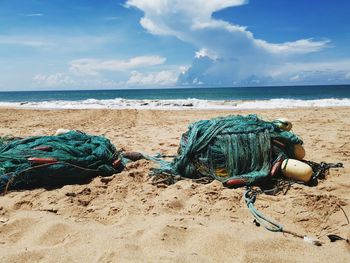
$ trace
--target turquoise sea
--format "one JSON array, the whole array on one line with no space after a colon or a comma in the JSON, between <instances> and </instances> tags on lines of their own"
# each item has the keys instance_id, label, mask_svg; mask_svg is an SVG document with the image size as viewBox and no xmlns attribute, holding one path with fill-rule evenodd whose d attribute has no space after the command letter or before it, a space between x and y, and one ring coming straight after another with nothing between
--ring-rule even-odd
<instances>
[{"instance_id":1,"label":"turquoise sea","mask_svg":"<svg viewBox=\"0 0 350 263\"><path fill-rule=\"evenodd\" d=\"M108 90L72 90L50 91L26 91L0 92L0 106L7 106L37 108L183 108L263 108L323 106L350 106L350 85L337 85L335 86L296 86L252 87L204 88L183 88Z\"/></svg>"}]
</instances>

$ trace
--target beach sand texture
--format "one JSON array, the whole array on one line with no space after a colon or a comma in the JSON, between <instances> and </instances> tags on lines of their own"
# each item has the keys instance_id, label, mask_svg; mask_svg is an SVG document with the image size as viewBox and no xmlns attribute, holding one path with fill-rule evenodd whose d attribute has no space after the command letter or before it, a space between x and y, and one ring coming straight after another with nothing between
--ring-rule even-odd
<instances>
[{"instance_id":1,"label":"beach sand texture","mask_svg":"<svg viewBox=\"0 0 350 263\"><path fill-rule=\"evenodd\" d=\"M271 120L284 116L293 122L293 131L303 138L308 160L344 163L345 169L332 169L326 180L321 182L317 187L294 185L286 195L269 196L260 195L255 205L259 210L283 224L287 229L319 238L326 243L321 247L310 245L297 238L279 233L273 233L253 224L253 219L242 198L243 189L229 190L216 181L206 185L194 183L190 180L184 180L170 186L152 185L148 173L152 163L142 160L128 165L126 170L115 176L104 178L99 177L84 185L69 185L53 190L40 189L10 192L0 198L0 262L350 262L350 246L344 241L329 243L326 234L336 234L350 239L350 228L343 210L350 216L350 108L307 108L303 109L245 111L195 111L107 110L34 110L0 109L0 136L8 135L25 136L53 134L58 128L77 129L93 134L107 136L117 147L130 151L138 151L154 154L158 152L166 154L175 154L181 135L193 121L231 114L257 113L265 119Z\"/></svg>"}]
</instances>

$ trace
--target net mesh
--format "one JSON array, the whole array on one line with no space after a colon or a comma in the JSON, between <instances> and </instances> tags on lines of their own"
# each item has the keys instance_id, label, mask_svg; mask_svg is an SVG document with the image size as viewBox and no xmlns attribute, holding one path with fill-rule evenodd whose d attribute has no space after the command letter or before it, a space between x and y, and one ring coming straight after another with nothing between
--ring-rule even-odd
<instances>
[{"instance_id":1,"label":"net mesh","mask_svg":"<svg viewBox=\"0 0 350 263\"><path fill-rule=\"evenodd\" d=\"M46 185L63 184L73 183L82 179L90 178L97 175L106 176L119 172L123 168L122 161L117 168L114 161L122 158L119 151L115 147L107 138L100 136L94 136L76 131L72 131L58 136L35 136L22 139L18 138L1 138L0 143L0 191L2 191L7 187L20 187L31 186L42 183ZM47 158L53 162L48 162Z\"/></svg>"},{"instance_id":2,"label":"net mesh","mask_svg":"<svg viewBox=\"0 0 350 263\"><path fill-rule=\"evenodd\" d=\"M188 131L182 135L177 156L173 160L172 162L168 162L160 158L151 158L159 164L158 168L153 169L153 174L159 174L164 173L191 178L209 177L224 182L232 179L241 178L245 179L248 184L252 184L268 176L270 172L271 166L276 160L282 156L294 158L294 145L303 143L301 139L291 131L282 131L276 123L265 121L256 115L249 115L245 116L237 115L216 118L209 120L201 120L190 125Z\"/></svg>"}]
</instances>

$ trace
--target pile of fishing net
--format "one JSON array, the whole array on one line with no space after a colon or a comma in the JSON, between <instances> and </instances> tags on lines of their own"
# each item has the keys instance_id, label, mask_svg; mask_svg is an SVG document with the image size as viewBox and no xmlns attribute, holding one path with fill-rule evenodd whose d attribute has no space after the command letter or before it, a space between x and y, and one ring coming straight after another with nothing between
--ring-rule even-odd
<instances>
[{"instance_id":1,"label":"pile of fishing net","mask_svg":"<svg viewBox=\"0 0 350 263\"><path fill-rule=\"evenodd\" d=\"M279 120L270 122L263 120L256 115L242 116L238 115L216 118L209 120L201 120L190 125L188 131L182 135L177 155L172 162L168 162L161 158L151 158L159 164L159 168L153 170L153 174L166 174L195 179L207 177L221 181L228 185L252 185L268 177L271 173L274 164L289 158L297 158L298 153L297 149L303 144L302 140L290 130L289 124Z\"/></svg>"},{"instance_id":2,"label":"pile of fishing net","mask_svg":"<svg viewBox=\"0 0 350 263\"><path fill-rule=\"evenodd\" d=\"M49 186L69 184L80 182L83 180L88 180L96 176L108 176L120 172L124 167L124 161L121 154L107 138L100 136L93 136L77 131L71 131L55 136L39 136L24 138L0 138L0 192L6 191L10 188L33 188L37 186Z\"/></svg>"},{"instance_id":3,"label":"pile of fishing net","mask_svg":"<svg viewBox=\"0 0 350 263\"><path fill-rule=\"evenodd\" d=\"M258 194L264 193L269 194L276 194L283 189L285 181L288 190L292 183L296 182L309 183L315 179L323 179L329 168L343 167L341 163L333 164L323 163L319 164L314 162L302 160L306 154L302 145L303 141L291 131L292 124L286 120L265 121L256 115L250 115L244 116L237 115L217 118L209 120L201 120L190 125L187 132L183 134L179 146L178 153L171 162L165 161L166 156L146 157L158 163L159 167L152 169L156 179L154 183L173 183L179 179L190 178L196 181L203 181L204 177L209 179L203 182L218 180L222 182L227 186L232 187L247 186L244 196L245 201L254 218L257 226L262 226L271 231L287 233L318 246L322 245L320 241L285 229L282 225L267 217L256 209L254 205ZM336 235L329 235L333 238L346 240Z\"/></svg>"}]
</instances>

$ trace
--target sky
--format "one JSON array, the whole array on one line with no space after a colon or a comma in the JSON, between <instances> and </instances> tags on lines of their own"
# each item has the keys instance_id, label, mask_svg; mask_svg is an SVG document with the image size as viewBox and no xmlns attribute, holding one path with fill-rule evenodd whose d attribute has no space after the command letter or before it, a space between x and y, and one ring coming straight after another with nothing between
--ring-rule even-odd
<instances>
[{"instance_id":1,"label":"sky","mask_svg":"<svg viewBox=\"0 0 350 263\"><path fill-rule=\"evenodd\" d=\"M350 84L350 1L346 0L210 0L26 0L0 0L0 91L11 90L103 89L191 87L195 86L218 87L244 86Z\"/></svg>"}]
</instances>

